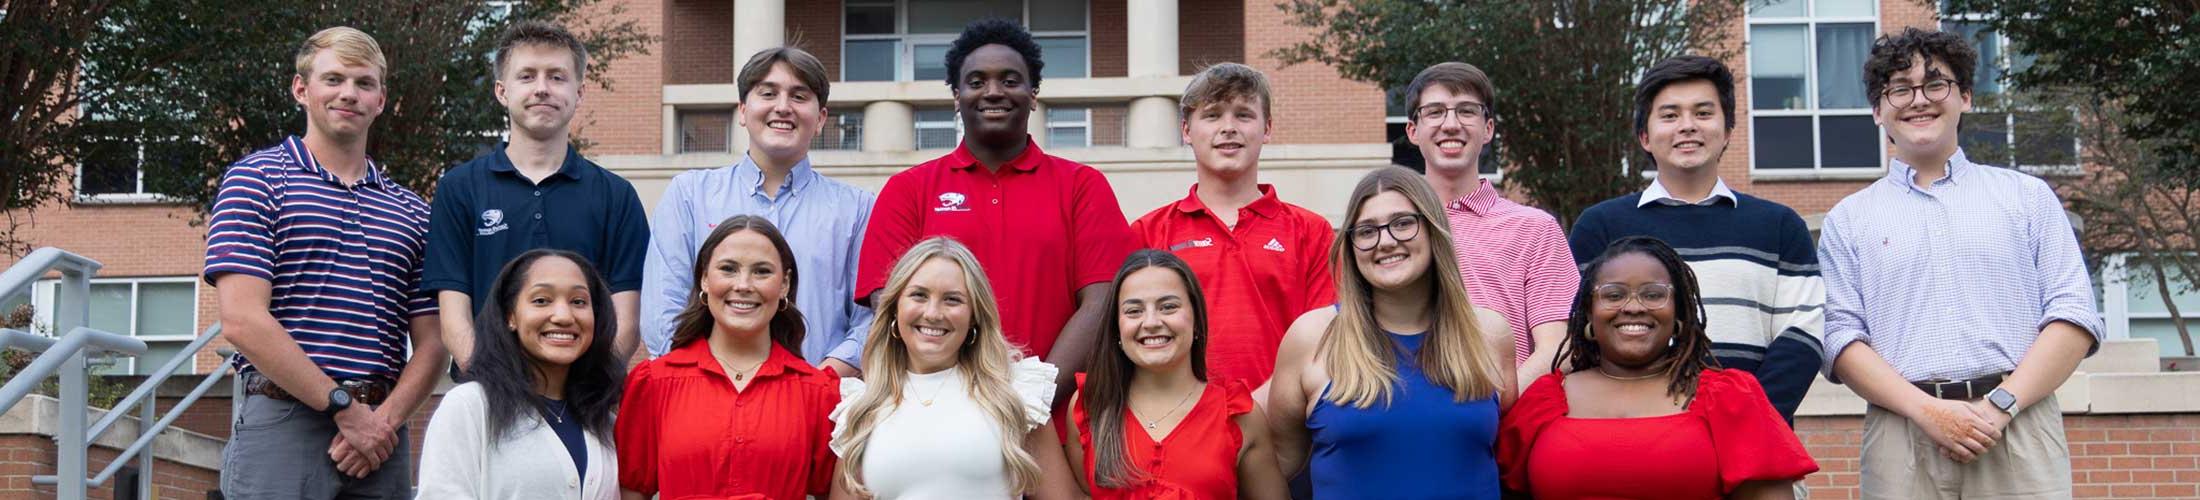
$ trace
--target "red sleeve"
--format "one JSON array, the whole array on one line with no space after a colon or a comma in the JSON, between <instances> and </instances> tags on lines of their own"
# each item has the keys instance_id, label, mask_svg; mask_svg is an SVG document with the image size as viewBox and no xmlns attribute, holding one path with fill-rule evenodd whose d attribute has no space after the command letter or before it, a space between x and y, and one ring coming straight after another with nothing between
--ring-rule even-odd
<instances>
[{"instance_id":1,"label":"red sleeve","mask_svg":"<svg viewBox=\"0 0 2200 500\"><path fill-rule=\"evenodd\" d=\"M817 388L821 401L815 410L816 418L813 424L815 438L809 468L810 473L805 492L816 498L825 498L830 495L832 483L835 477L837 459L830 446L834 425L829 416L840 400L838 376L829 368L820 372L816 377L819 382Z\"/></svg>"},{"instance_id":2,"label":"red sleeve","mask_svg":"<svg viewBox=\"0 0 2200 500\"><path fill-rule=\"evenodd\" d=\"M618 479L621 488L652 496L658 492L657 456L658 432L662 424L661 397L653 392L652 370L658 363L653 361L640 364L628 376L615 426L614 439L618 461Z\"/></svg>"},{"instance_id":3,"label":"red sleeve","mask_svg":"<svg viewBox=\"0 0 2200 500\"><path fill-rule=\"evenodd\" d=\"M1110 281L1136 244L1113 190L1104 175L1090 167L1083 167L1078 170L1074 192L1072 221L1077 225L1071 229L1073 277L1077 288L1092 284ZM1068 291L1074 296L1076 289Z\"/></svg>"},{"instance_id":4,"label":"red sleeve","mask_svg":"<svg viewBox=\"0 0 2200 500\"><path fill-rule=\"evenodd\" d=\"M1234 417L1252 412L1255 407L1255 402L1252 398L1252 389L1246 381L1241 379L1229 379L1219 382L1224 385L1225 396L1224 411L1227 416Z\"/></svg>"},{"instance_id":5,"label":"red sleeve","mask_svg":"<svg viewBox=\"0 0 2200 500\"><path fill-rule=\"evenodd\" d=\"M1303 256L1305 267L1304 271L1307 302L1300 309L1300 313L1329 306L1336 303L1335 277L1331 261L1331 253L1336 231L1326 220L1310 211L1303 211L1305 217L1301 248L1307 251Z\"/></svg>"},{"instance_id":6,"label":"red sleeve","mask_svg":"<svg viewBox=\"0 0 2200 500\"><path fill-rule=\"evenodd\" d=\"M1167 242L1157 241L1159 218L1160 211L1156 210L1145 214L1130 223L1129 230L1133 236L1136 248L1143 248L1166 249Z\"/></svg>"},{"instance_id":7,"label":"red sleeve","mask_svg":"<svg viewBox=\"0 0 2200 500\"><path fill-rule=\"evenodd\" d=\"M917 242L922 225L922 214L916 200L923 198L921 182L911 174L923 171L924 165L919 166L891 177L876 198L860 247L857 280L852 300L864 304L871 294L883 287L894 264L905 251Z\"/></svg>"},{"instance_id":8,"label":"red sleeve","mask_svg":"<svg viewBox=\"0 0 2200 500\"><path fill-rule=\"evenodd\" d=\"M1508 491L1529 492L1528 457L1541 431L1550 423L1565 416L1569 412L1562 384L1563 373L1550 373L1536 380L1519 397L1508 411L1502 415L1497 440L1495 453L1500 468L1503 488Z\"/></svg>"},{"instance_id":9,"label":"red sleeve","mask_svg":"<svg viewBox=\"0 0 2200 500\"><path fill-rule=\"evenodd\" d=\"M1719 466L1722 493L1730 494L1744 482L1759 480L1785 481L1800 480L1819 469L1794 432L1771 405L1763 390L1749 373L1735 369L1705 370L1699 380L1697 396L1692 408L1707 420Z\"/></svg>"}]
</instances>

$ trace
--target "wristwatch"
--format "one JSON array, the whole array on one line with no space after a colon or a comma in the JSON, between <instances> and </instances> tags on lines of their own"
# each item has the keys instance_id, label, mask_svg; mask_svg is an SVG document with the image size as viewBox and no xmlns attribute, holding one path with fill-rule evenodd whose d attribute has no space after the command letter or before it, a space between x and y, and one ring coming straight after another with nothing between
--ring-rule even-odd
<instances>
[{"instance_id":1,"label":"wristwatch","mask_svg":"<svg viewBox=\"0 0 2200 500\"><path fill-rule=\"evenodd\" d=\"M2002 388L1997 387L1986 396L1988 402L2005 413L2011 416L2015 416L2021 409L2017 407L2017 399L2014 394Z\"/></svg>"},{"instance_id":2,"label":"wristwatch","mask_svg":"<svg viewBox=\"0 0 2200 500\"><path fill-rule=\"evenodd\" d=\"M349 408L353 402L350 394L341 387L336 387L328 395L328 403L321 413L329 417L333 418L339 413Z\"/></svg>"}]
</instances>

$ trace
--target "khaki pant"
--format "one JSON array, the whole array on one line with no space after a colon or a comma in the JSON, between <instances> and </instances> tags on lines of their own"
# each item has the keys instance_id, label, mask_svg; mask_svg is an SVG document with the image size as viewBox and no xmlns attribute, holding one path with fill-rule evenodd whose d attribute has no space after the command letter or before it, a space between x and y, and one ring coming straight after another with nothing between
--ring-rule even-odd
<instances>
[{"instance_id":1,"label":"khaki pant","mask_svg":"<svg viewBox=\"0 0 2200 500\"><path fill-rule=\"evenodd\" d=\"M1916 424L1891 411L1875 406L1867 408L1861 461L1861 492L1864 499L2019 499L2070 498L2072 494L2072 473L2060 407L2052 395L2018 414L2005 429L2002 438L1971 464L1959 464L1941 456L1938 445Z\"/></svg>"}]
</instances>

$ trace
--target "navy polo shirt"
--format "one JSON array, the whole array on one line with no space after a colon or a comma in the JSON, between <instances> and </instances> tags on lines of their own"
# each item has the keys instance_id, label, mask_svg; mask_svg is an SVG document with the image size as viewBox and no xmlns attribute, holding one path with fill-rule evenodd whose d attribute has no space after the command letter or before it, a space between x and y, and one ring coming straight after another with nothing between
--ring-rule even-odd
<instances>
[{"instance_id":1,"label":"navy polo shirt","mask_svg":"<svg viewBox=\"0 0 2200 500\"><path fill-rule=\"evenodd\" d=\"M649 235L647 217L632 183L586 159L570 146L560 169L537 183L520 174L501 145L490 152L449 170L438 182L432 204L424 287L430 290L453 290L469 294L476 315L490 300L488 293L503 265L528 249L547 248L571 251L586 257L601 273L612 293L639 290Z\"/></svg>"}]
</instances>

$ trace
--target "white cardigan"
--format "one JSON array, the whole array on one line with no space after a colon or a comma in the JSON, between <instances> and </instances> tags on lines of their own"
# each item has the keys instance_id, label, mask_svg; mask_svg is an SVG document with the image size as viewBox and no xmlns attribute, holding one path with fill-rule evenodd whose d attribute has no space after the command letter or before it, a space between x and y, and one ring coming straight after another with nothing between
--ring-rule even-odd
<instances>
[{"instance_id":1,"label":"white cardigan","mask_svg":"<svg viewBox=\"0 0 2200 500\"><path fill-rule=\"evenodd\" d=\"M583 482L561 440L539 415L525 411L513 430L492 449L487 444L487 404L480 384L466 383L449 390L436 408L425 433L419 468L418 499L549 499L616 500L619 496L616 455L603 436L586 433L588 471Z\"/></svg>"}]
</instances>

